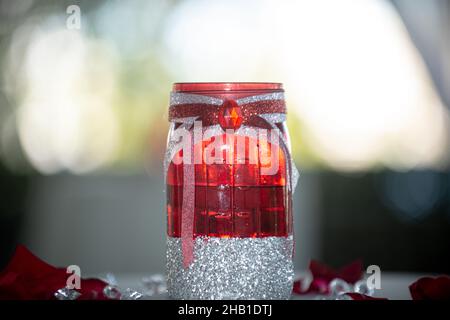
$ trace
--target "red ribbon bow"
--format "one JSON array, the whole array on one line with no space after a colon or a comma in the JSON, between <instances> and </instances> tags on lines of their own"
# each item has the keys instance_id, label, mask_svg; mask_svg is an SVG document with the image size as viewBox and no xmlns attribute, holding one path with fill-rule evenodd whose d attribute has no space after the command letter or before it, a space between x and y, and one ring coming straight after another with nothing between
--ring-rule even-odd
<instances>
[{"instance_id":1,"label":"red ribbon bow","mask_svg":"<svg viewBox=\"0 0 450 320\"><path fill-rule=\"evenodd\" d=\"M286 113L286 108L284 100L264 100L256 102L247 103L239 105L235 100L227 99L220 105L201 103L180 104L170 106L169 111L169 121L179 118L195 117L201 122L204 127L219 124L225 129L237 129L240 125L244 124L256 127L269 128L264 120L259 117L259 115L273 113Z\"/></svg>"}]
</instances>

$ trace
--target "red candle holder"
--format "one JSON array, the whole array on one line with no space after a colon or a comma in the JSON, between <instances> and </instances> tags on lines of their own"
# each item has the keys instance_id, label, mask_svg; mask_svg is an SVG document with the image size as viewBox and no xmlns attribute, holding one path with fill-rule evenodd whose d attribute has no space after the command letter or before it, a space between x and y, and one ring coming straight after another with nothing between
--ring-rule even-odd
<instances>
[{"instance_id":1,"label":"red candle holder","mask_svg":"<svg viewBox=\"0 0 450 320\"><path fill-rule=\"evenodd\" d=\"M296 180L296 170L291 159L288 132L285 122L286 112L283 89L281 83L176 83L173 87L169 111L170 129L165 163L167 194L167 224L168 246L167 251L168 289L169 295L175 298L190 299L254 299L276 299L289 298L292 288L293 275L292 254L293 250L292 205L292 195Z\"/></svg>"}]
</instances>

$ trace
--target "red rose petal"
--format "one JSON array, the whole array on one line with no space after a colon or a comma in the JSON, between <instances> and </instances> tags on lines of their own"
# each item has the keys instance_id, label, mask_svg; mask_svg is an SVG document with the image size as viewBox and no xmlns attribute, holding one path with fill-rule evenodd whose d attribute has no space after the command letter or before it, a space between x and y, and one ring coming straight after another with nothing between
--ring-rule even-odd
<instances>
[{"instance_id":1,"label":"red rose petal","mask_svg":"<svg viewBox=\"0 0 450 320\"><path fill-rule=\"evenodd\" d=\"M77 290L81 293L81 296L77 299L80 300L107 300L108 298L103 294L103 290L108 284L101 280L97 279L81 279L81 289Z\"/></svg>"},{"instance_id":2,"label":"red rose petal","mask_svg":"<svg viewBox=\"0 0 450 320\"><path fill-rule=\"evenodd\" d=\"M349 283L353 284L358 281L361 277L363 272L363 265L361 260L356 260L337 271L330 267L317 261L311 260L309 268L314 278L320 278L325 280L329 282L335 278L339 278Z\"/></svg>"},{"instance_id":3,"label":"red rose petal","mask_svg":"<svg viewBox=\"0 0 450 320\"><path fill-rule=\"evenodd\" d=\"M351 284L356 283L362 277L363 271L363 264L361 260L356 260L349 264L343 267L337 271L330 267L315 260L310 260L309 269L313 277L310 285L307 290L303 290L301 285L302 283L302 279L297 280L294 284L293 293L300 294L312 293L327 294L329 290L329 283L334 279L339 278Z\"/></svg>"},{"instance_id":4,"label":"red rose petal","mask_svg":"<svg viewBox=\"0 0 450 320\"><path fill-rule=\"evenodd\" d=\"M26 274L32 274L41 275L54 272L55 268L39 259L26 248L22 245L18 245L12 259L4 270L4 272L13 271L19 274L23 273Z\"/></svg>"},{"instance_id":5,"label":"red rose petal","mask_svg":"<svg viewBox=\"0 0 450 320\"><path fill-rule=\"evenodd\" d=\"M308 290L309 293L328 294L329 290L329 283L330 281L323 279L319 279L321 278L317 279L313 279L310 286Z\"/></svg>"},{"instance_id":6,"label":"red rose petal","mask_svg":"<svg viewBox=\"0 0 450 320\"><path fill-rule=\"evenodd\" d=\"M357 282L357 281L361 279L363 272L363 265L362 261L358 259L340 269L338 273L338 278L342 279L351 284L353 284Z\"/></svg>"},{"instance_id":7,"label":"red rose petal","mask_svg":"<svg viewBox=\"0 0 450 320\"><path fill-rule=\"evenodd\" d=\"M434 278L430 277L422 277L412 284L409 287L412 299L415 300L450 300L450 277L445 275Z\"/></svg>"},{"instance_id":8,"label":"red rose petal","mask_svg":"<svg viewBox=\"0 0 450 320\"><path fill-rule=\"evenodd\" d=\"M297 294L301 294L305 293L302 287L302 283L304 281L301 279L297 279L299 280L294 281L293 288L293 293Z\"/></svg>"},{"instance_id":9,"label":"red rose petal","mask_svg":"<svg viewBox=\"0 0 450 320\"><path fill-rule=\"evenodd\" d=\"M309 267L314 279L319 278L329 281L330 281L335 278L336 278L337 274L335 270L326 265L314 260L311 260Z\"/></svg>"},{"instance_id":10,"label":"red rose petal","mask_svg":"<svg viewBox=\"0 0 450 320\"><path fill-rule=\"evenodd\" d=\"M38 258L22 245L18 245L13 257L7 266L0 274L0 300L10 299L27 300L31 299L36 300L42 300L55 299L54 294L57 290L66 287L67 278L71 275L66 273L66 269L57 268L46 263ZM80 299L107 299L103 294L103 288L108 284L98 279L81 279L81 289L77 290L81 293Z\"/></svg>"}]
</instances>

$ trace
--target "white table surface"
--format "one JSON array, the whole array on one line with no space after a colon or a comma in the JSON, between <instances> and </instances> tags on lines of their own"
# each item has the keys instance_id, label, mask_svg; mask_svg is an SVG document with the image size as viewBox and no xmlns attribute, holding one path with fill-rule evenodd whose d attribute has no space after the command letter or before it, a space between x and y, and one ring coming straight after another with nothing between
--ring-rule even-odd
<instances>
[{"instance_id":1,"label":"white table surface","mask_svg":"<svg viewBox=\"0 0 450 320\"><path fill-rule=\"evenodd\" d=\"M382 272L381 279L381 289L376 291L374 295L376 297L383 297L394 300L410 300L411 298L408 286L424 275L420 274L410 273L388 272ZM141 279L152 274L140 274L135 273L131 274L114 274L117 281L117 285L121 288L132 288L138 291L143 291L143 287ZM293 295L291 299L300 300L308 300L315 299L317 295ZM166 299L167 295L154 296L154 299ZM304 272L296 272L296 274L304 274Z\"/></svg>"}]
</instances>

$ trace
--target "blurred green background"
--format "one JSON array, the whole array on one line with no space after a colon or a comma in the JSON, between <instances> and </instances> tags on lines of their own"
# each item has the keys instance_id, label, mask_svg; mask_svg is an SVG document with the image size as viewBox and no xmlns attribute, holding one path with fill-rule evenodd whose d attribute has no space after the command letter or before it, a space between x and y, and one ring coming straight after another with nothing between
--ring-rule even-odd
<instances>
[{"instance_id":1,"label":"blurred green background","mask_svg":"<svg viewBox=\"0 0 450 320\"><path fill-rule=\"evenodd\" d=\"M360 256L368 264L378 264L384 270L432 272L450 272L450 177L449 173L450 39L450 2L442 0L286 1L265 0L259 1L154 0L110 1L0 0L0 266L7 262L17 242L24 243L46 260L57 265L77 264L88 273L113 272L160 272L164 270L165 234L165 201L162 165L168 126L167 118L168 96L173 82L196 81L267 81L284 83L289 113L288 122L295 160L301 172L300 183L295 196L295 217L297 245L296 268L304 268L311 257L338 266ZM67 9L78 5L81 21L80 28L72 28L73 11Z\"/></svg>"}]
</instances>

